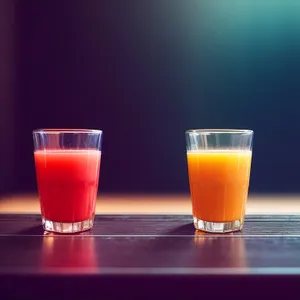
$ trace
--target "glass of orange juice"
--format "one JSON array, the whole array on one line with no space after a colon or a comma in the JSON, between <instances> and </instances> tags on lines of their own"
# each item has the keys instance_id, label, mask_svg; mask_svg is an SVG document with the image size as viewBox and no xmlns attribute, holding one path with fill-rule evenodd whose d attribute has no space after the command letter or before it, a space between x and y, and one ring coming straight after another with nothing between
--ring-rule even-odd
<instances>
[{"instance_id":1,"label":"glass of orange juice","mask_svg":"<svg viewBox=\"0 0 300 300\"><path fill-rule=\"evenodd\" d=\"M186 131L187 156L190 190L192 202L193 219L195 228L206 232L219 233L223 233L241 230L243 228L248 192L251 164L252 154L253 130L214 129L196 129Z\"/></svg>"}]
</instances>

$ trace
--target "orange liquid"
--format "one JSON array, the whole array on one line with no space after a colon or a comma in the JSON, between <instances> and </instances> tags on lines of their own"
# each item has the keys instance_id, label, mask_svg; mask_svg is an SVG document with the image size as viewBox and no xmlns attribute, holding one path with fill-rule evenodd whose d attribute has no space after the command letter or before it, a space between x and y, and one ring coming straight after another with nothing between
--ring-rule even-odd
<instances>
[{"instance_id":1,"label":"orange liquid","mask_svg":"<svg viewBox=\"0 0 300 300\"><path fill-rule=\"evenodd\" d=\"M248 194L249 181L251 164L252 152L244 150L205 150L203 151L190 151L187 154L190 188L192 201L193 215L199 219L212 222L228 222L236 220L244 221L245 211Z\"/></svg>"}]
</instances>

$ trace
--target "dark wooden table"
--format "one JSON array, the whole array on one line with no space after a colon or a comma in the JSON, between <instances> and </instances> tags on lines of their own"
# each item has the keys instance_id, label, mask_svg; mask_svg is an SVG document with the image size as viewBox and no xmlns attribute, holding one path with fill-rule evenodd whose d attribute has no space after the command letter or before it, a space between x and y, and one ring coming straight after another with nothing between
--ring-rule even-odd
<instances>
[{"instance_id":1,"label":"dark wooden table","mask_svg":"<svg viewBox=\"0 0 300 300\"><path fill-rule=\"evenodd\" d=\"M207 296L213 299L218 296L240 299L244 295L257 297L264 293L268 296L288 296L298 292L300 287L300 215L264 216L248 216L243 231L224 235L195 232L191 220L191 216L181 215L97 215L94 227L91 231L75 235L57 235L46 233L42 230L40 215L14 215L0 214L0 297L25 299L39 297L50 297L54 299L76 297L83 299L92 295L97 295L103 299L154 299L158 297L169 299L186 299L197 296L202 297Z\"/></svg>"}]
</instances>

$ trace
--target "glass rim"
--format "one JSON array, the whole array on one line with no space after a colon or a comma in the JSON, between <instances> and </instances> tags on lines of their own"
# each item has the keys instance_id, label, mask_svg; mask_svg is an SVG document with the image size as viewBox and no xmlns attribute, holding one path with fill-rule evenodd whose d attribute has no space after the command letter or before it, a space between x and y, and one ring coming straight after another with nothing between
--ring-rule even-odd
<instances>
[{"instance_id":1,"label":"glass rim","mask_svg":"<svg viewBox=\"0 0 300 300\"><path fill-rule=\"evenodd\" d=\"M59 128L40 128L42 129L37 129L33 130L33 134L39 134L37 133L43 134L59 134L63 133L84 134L102 134L103 132L102 130L94 129L77 129Z\"/></svg>"},{"instance_id":2,"label":"glass rim","mask_svg":"<svg viewBox=\"0 0 300 300\"><path fill-rule=\"evenodd\" d=\"M186 134L194 133L207 134L224 134L222 133L229 134L253 134L253 130L245 129L190 129L185 131Z\"/></svg>"}]
</instances>

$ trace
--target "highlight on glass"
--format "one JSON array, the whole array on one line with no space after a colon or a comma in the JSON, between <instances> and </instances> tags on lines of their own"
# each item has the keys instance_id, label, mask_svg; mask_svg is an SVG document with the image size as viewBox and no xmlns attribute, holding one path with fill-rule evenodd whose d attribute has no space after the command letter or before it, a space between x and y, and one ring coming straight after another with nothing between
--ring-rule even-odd
<instances>
[{"instance_id":1,"label":"highlight on glass","mask_svg":"<svg viewBox=\"0 0 300 300\"><path fill-rule=\"evenodd\" d=\"M248 194L249 182L252 156L253 130L215 129L196 129L186 131L187 160L190 189L192 204L193 219L195 228L206 232L219 233L223 233L241 230L244 224L245 213Z\"/></svg>"},{"instance_id":2,"label":"highlight on glass","mask_svg":"<svg viewBox=\"0 0 300 300\"><path fill-rule=\"evenodd\" d=\"M88 230L93 227L99 178L101 156L102 130L76 129L41 129L33 131L34 149L34 157L43 228L47 231L62 233L74 233Z\"/></svg>"}]
</instances>

